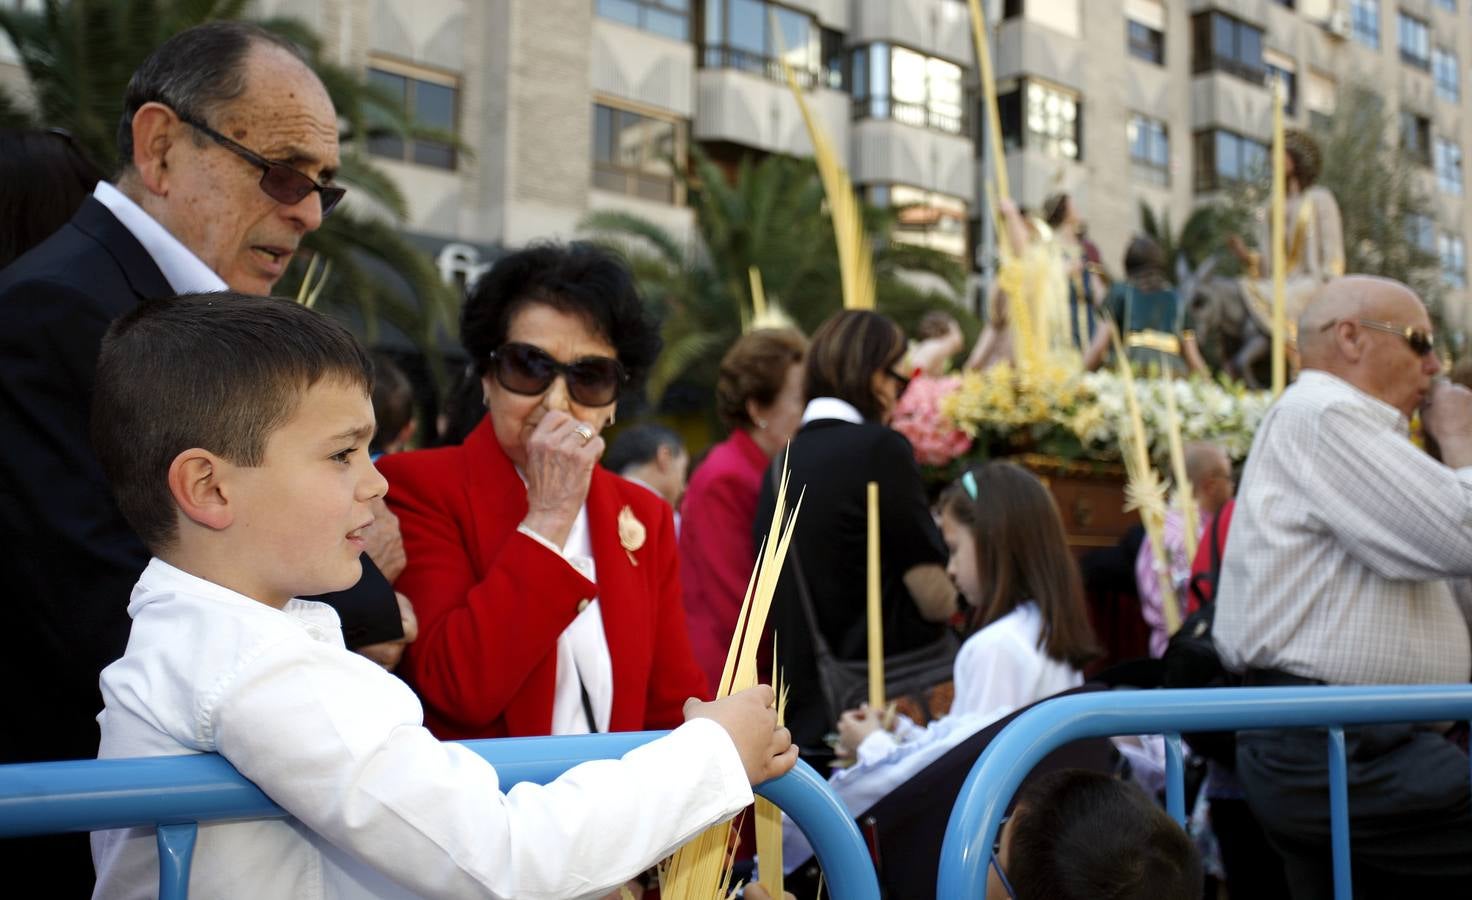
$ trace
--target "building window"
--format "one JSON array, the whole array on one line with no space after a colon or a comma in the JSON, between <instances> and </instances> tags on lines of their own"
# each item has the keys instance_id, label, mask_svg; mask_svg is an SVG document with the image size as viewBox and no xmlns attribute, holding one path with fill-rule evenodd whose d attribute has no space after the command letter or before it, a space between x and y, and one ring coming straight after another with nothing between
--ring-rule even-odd
<instances>
[{"instance_id":1,"label":"building window","mask_svg":"<svg viewBox=\"0 0 1472 900\"><path fill-rule=\"evenodd\" d=\"M1404 12L1399 12L1398 17L1399 51L1401 60L1405 63L1424 70L1430 70L1430 46L1429 27L1425 21L1409 15Z\"/></svg>"},{"instance_id":2,"label":"building window","mask_svg":"<svg viewBox=\"0 0 1472 900\"><path fill-rule=\"evenodd\" d=\"M386 64L375 61L367 71L367 82L391 96L400 104L405 116L413 127L435 131L452 138L457 132L458 82L454 77L415 71L380 68ZM406 138L397 133L386 133L381 127L369 129L368 152L373 155L453 171L457 165L457 152L453 143L421 138Z\"/></svg>"},{"instance_id":3,"label":"building window","mask_svg":"<svg viewBox=\"0 0 1472 900\"><path fill-rule=\"evenodd\" d=\"M1265 73L1262 42L1263 30L1220 12L1204 12L1193 17L1193 72L1200 73L1214 71L1225 71L1257 84L1262 84Z\"/></svg>"},{"instance_id":4,"label":"building window","mask_svg":"<svg viewBox=\"0 0 1472 900\"><path fill-rule=\"evenodd\" d=\"M599 16L673 39L684 41L689 40L689 0L596 0L596 11Z\"/></svg>"},{"instance_id":5,"label":"building window","mask_svg":"<svg viewBox=\"0 0 1472 900\"><path fill-rule=\"evenodd\" d=\"M959 260L967 259L969 243L967 205L961 198L929 191L908 185L870 185L864 188L865 199L872 205L895 210L895 227L891 236L896 242L931 248L947 254Z\"/></svg>"},{"instance_id":6,"label":"building window","mask_svg":"<svg viewBox=\"0 0 1472 900\"><path fill-rule=\"evenodd\" d=\"M1144 180L1157 184L1164 185L1169 183L1169 151L1168 130L1165 122L1138 113L1132 115L1127 126L1127 137L1130 149L1130 157L1136 171Z\"/></svg>"},{"instance_id":7,"label":"building window","mask_svg":"<svg viewBox=\"0 0 1472 900\"><path fill-rule=\"evenodd\" d=\"M964 109L961 67L954 63L922 54L906 48L883 43L875 43L854 50L852 58L852 84L855 118L889 118L907 125L932 128L954 134L962 133Z\"/></svg>"},{"instance_id":8,"label":"building window","mask_svg":"<svg viewBox=\"0 0 1472 900\"><path fill-rule=\"evenodd\" d=\"M1226 130L1207 130L1195 134L1195 190L1199 193L1213 191L1262 177L1267 171L1268 149L1266 144Z\"/></svg>"},{"instance_id":9,"label":"building window","mask_svg":"<svg viewBox=\"0 0 1472 900\"><path fill-rule=\"evenodd\" d=\"M652 117L597 103L593 107L593 165L592 184L596 188L664 203L676 203L676 172L684 168L686 143L683 122Z\"/></svg>"},{"instance_id":10,"label":"building window","mask_svg":"<svg viewBox=\"0 0 1472 900\"><path fill-rule=\"evenodd\" d=\"M1443 233L1439 236L1438 251L1444 280L1455 289L1466 288L1466 267L1465 244L1461 236Z\"/></svg>"},{"instance_id":11,"label":"building window","mask_svg":"<svg viewBox=\"0 0 1472 900\"><path fill-rule=\"evenodd\" d=\"M1352 37L1357 41L1374 50L1380 48L1380 21L1379 0L1351 0L1350 8Z\"/></svg>"},{"instance_id":12,"label":"building window","mask_svg":"<svg viewBox=\"0 0 1472 900\"><path fill-rule=\"evenodd\" d=\"M1456 53L1452 50L1436 47L1432 52L1432 68L1438 97L1450 103L1458 103L1460 99L1460 75Z\"/></svg>"},{"instance_id":13,"label":"building window","mask_svg":"<svg viewBox=\"0 0 1472 900\"><path fill-rule=\"evenodd\" d=\"M1434 143L1434 167L1439 191L1447 195L1460 196L1463 192L1462 155L1459 145L1453 140L1437 137Z\"/></svg>"},{"instance_id":14,"label":"building window","mask_svg":"<svg viewBox=\"0 0 1472 900\"><path fill-rule=\"evenodd\" d=\"M1406 224L1407 240L1418 249L1428 254L1438 253L1436 230L1432 218L1428 215L1417 213L1407 215L1405 222Z\"/></svg>"},{"instance_id":15,"label":"building window","mask_svg":"<svg viewBox=\"0 0 1472 900\"><path fill-rule=\"evenodd\" d=\"M1429 118L1404 110L1399 115L1400 141L1402 149L1417 163L1424 166L1430 166L1432 155L1431 126Z\"/></svg>"},{"instance_id":16,"label":"building window","mask_svg":"<svg viewBox=\"0 0 1472 900\"><path fill-rule=\"evenodd\" d=\"M1436 5L1440 8L1447 11L1455 13L1456 11L1456 0L1436 0Z\"/></svg>"},{"instance_id":17,"label":"building window","mask_svg":"<svg viewBox=\"0 0 1472 900\"><path fill-rule=\"evenodd\" d=\"M1077 94L1044 82L1028 79L998 98L1004 144L1009 150L1029 146L1050 157L1077 160L1081 158L1081 100Z\"/></svg>"},{"instance_id":18,"label":"building window","mask_svg":"<svg viewBox=\"0 0 1472 900\"><path fill-rule=\"evenodd\" d=\"M1271 87L1276 79L1282 86L1285 113L1290 116L1297 115L1298 83L1295 64L1291 58L1276 51L1264 50L1267 86Z\"/></svg>"},{"instance_id":19,"label":"building window","mask_svg":"<svg viewBox=\"0 0 1472 900\"><path fill-rule=\"evenodd\" d=\"M1162 32L1133 20L1127 20L1127 47L1131 56L1157 65L1164 65L1164 36Z\"/></svg>"},{"instance_id":20,"label":"building window","mask_svg":"<svg viewBox=\"0 0 1472 900\"><path fill-rule=\"evenodd\" d=\"M823 64L834 60L831 45L825 53L823 30L811 15L761 0L707 0L705 9L704 40L700 62L706 68L730 68L757 74L778 82L786 81L778 60L779 53L785 57L800 85L811 88L832 82ZM775 18L776 32L770 25Z\"/></svg>"}]
</instances>

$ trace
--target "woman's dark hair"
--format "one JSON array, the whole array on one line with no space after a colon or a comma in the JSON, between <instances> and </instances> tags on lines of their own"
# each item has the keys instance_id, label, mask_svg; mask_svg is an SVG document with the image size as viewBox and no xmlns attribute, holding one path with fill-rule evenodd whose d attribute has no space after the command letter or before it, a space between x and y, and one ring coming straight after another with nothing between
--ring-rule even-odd
<instances>
[{"instance_id":1,"label":"woman's dark hair","mask_svg":"<svg viewBox=\"0 0 1472 900\"><path fill-rule=\"evenodd\" d=\"M790 367L803 361L808 345L806 340L796 329L758 329L739 337L721 360L716 388L716 410L722 422L730 429L748 429L754 426L746 407L747 401L754 401L760 406L770 405L781 391Z\"/></svg>"},{"instance_id":2,"label":"woman's dark hair","mask_svg":"<svg viewBox=\"0 0 1472 900\"><path fill-rule=\"evenodd\" d=\"M978 579L984 595L971 613L971 629L979 630L1011 613L1019 605L1030 600L1037 604L1044 624L1039 647L1050 657L1079 669L1101 655L1085 607L1081 575L1067 544L1061 519L1050 492L1030 471L1010 462L992 461L972 470L977 498L974 502L959 480L942 493L939 504L941 512L970 528L974 537Z\"/></svg>"},{"instance_id":3,"label":"woman's dark hair","mask_svg":"<svg viewBox=\"0 0 1472 900\"><path fill-rule=\"evenodd\" d=\"M1020 900L1196 900L1201 896L1203 877L1199 855L1187 834L1136 785L1096 772L1071 768L1039 776L1022 789L1012 816L1004 869Z\"/></svg>"},{"instance_id":4,"label":"woman's dark hair","mask_svg":"<svg viewBox=\"0 0 1472 900\"><path fill-rule=\"evenodd\" d=\"M834 397L852 404L867 421L877 421L883 409L873 387L873 375L898 363L907 350L905 337L898 325L886 316L869 310L845 310L827 319L814 334L807 358L804 383L805 398Z\"/></svg>"},{"instance_id":5,"label":"woman's dark hair","mask_svg":"<svg viewBox=\"0 0 1472 900\"><path fill-rule=\"evenodd\" d=\"M1133 238L1126 250L1124 260L1125 276L1136 289L1144 291L1159 291L1168 285L1167 262L1164 253L1158 242L1146 236L1140 235Z\"/></svg>"},{"instance_id":6,"label":"woman's dark hair","mask_svg":"<svg viewBox=\"0 0 1472 900\"><path fill-rule=\"evenodd\" d=\"M71 218L102 177L101 172L66 133L58 131L19 129L0 129L0 268L4 267L55 232Z\"/></svg>"},{"instance_id":7,"label":"woman's dark hair","mask_svg":"<svg viewBox=\"0 0 1472 900\"><path fill-rule=\"evenodd\" d=\"M461 340L479 376L487 371L490 354L504 345L513 316L529 305L540 304L583 318L592 331L610 343L629 377L624 391L637 390L663 345L656 324L648 317L627 264L611 251L588 242L537 243L502 258L473 287L462 311Z\"/></svg>"}]
</instances>

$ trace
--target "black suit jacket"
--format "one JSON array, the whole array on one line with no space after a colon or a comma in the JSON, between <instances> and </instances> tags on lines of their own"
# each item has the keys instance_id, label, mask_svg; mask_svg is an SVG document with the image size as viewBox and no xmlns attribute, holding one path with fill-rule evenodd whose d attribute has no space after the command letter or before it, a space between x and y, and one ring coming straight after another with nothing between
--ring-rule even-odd
<instances>
[{"instance_id":1,"label":"black suit jacket","mask_svg":"<svg viewBox=\"0 0 1472 900\"><path fill-rule=\"evenodd\" d=\"M789 473L788 509L805 493L785 568L775 590L768 623L777 636L777 651L789 692L785 721L808 761L820 764L830 755L821 738L835 727L839 710L829 710L821 692L811 633L797 596L794 557L801 565L822 634L836 657L859 661L867 657L866 571L867 555L867 482L879 484L881 599L886 657L926 646L942 638L945 626L924 621L902 579L906 571L920 564L946 565L948 554L931 512L911 444L902 434L877 423L856 424L834 419L820 419L804 424L793 438L787 456ZM775 504L775 485L770 469L758 500L754 531L756 547L765 539Z\"/></svg>"},{"instance_id":2,"label":"black suit jacket","mask_svg":"<svg viewBox=\"0 0 1472 900\"><path fill-rule=\"evenodd\" d=\"M126 609L133 585L151 556L119 512L90 445L88 425L96 360L102 338L111 321L144 300L174 294L148 253L104 205L89 197L67 225L0 273L0 493L0 570L6 574L6 648L0 659L0 762L93 757L99 742L95 718L102 705L98 684L99 671L124 651L130 624ZM403 636L393 591L364 555L365 577L355 589L321 598L337 607L351 646Z\"/></svg>"}]
</instances>

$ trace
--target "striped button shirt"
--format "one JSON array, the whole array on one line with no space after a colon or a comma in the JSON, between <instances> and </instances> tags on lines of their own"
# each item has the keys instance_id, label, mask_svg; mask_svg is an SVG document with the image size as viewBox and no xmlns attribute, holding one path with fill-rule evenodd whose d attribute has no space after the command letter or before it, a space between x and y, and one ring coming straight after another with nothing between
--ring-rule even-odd
<instances>
[{"instance_id":1,"label":"striped button shirt","mask_svg":"<svg viewBox=\"0 0 1472 900\"><path fill-rule=\"evenodd\" d=\"M1472 671L1472 587L1465 577L1472 574L1472 468L1448 469L1409 442L1407 419L1395 408L1324 372L1308 369L1269 411L1254 439L1226 544L1214 628L1214 640L1228 669L1269 668L1339 684L1467 682Z\"/></svg>"}]
</instances>

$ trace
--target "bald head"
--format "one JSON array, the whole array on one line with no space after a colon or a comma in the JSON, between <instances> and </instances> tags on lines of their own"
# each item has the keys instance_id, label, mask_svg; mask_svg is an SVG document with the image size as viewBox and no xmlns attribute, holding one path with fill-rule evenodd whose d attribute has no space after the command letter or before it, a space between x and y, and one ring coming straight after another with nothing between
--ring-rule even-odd
<instances>
[{"instance_id":1,"label":"bald head","mask_svg":"<svg viewBox=\"0 0 1472 900\"><path fill-rule=\"evenodd\" d=\"M1332 326L1341 322L1356 322L1361 319L1391 322L1400 322L1425 313L1424 307L1415 293L1407 285L1392 279L1362 275L1352 275L1331 280L1306 308L1298 320L1298 349L1303 367L1333 371L1342 354L1338 342L1338 331Z\"/></svg>"},{"instance_id":2,"label":"bald head","mask_svg":"<svg viewBox=\"0 0 1472 900\"><path fill-rule=\"evenodd\" d=\"M1234 488L1230 458L1220 446L1206 441L1188 443L1184 451L1187 477L1191 484L1192 492L1201 508L1208 513L1215 513L1232 495Z\"/></svg>"},{"instance_id":3,"label":"bald head","mask_svg":"<svg viewBox=\"0 0 1472 900\"><path fill-rule=\"evenodd\" d=\"M1431 378L1441 369L1435 353L1417 354L1405 334L1409 331L1432 334L1428 312L1419 297L1407 285L1391 279L1357 275L1335 279L1327 284L1298 320L1298 346L1302 367L1328 372L1410 416L1424 397Z\"/></svg>"}]
</instances>

